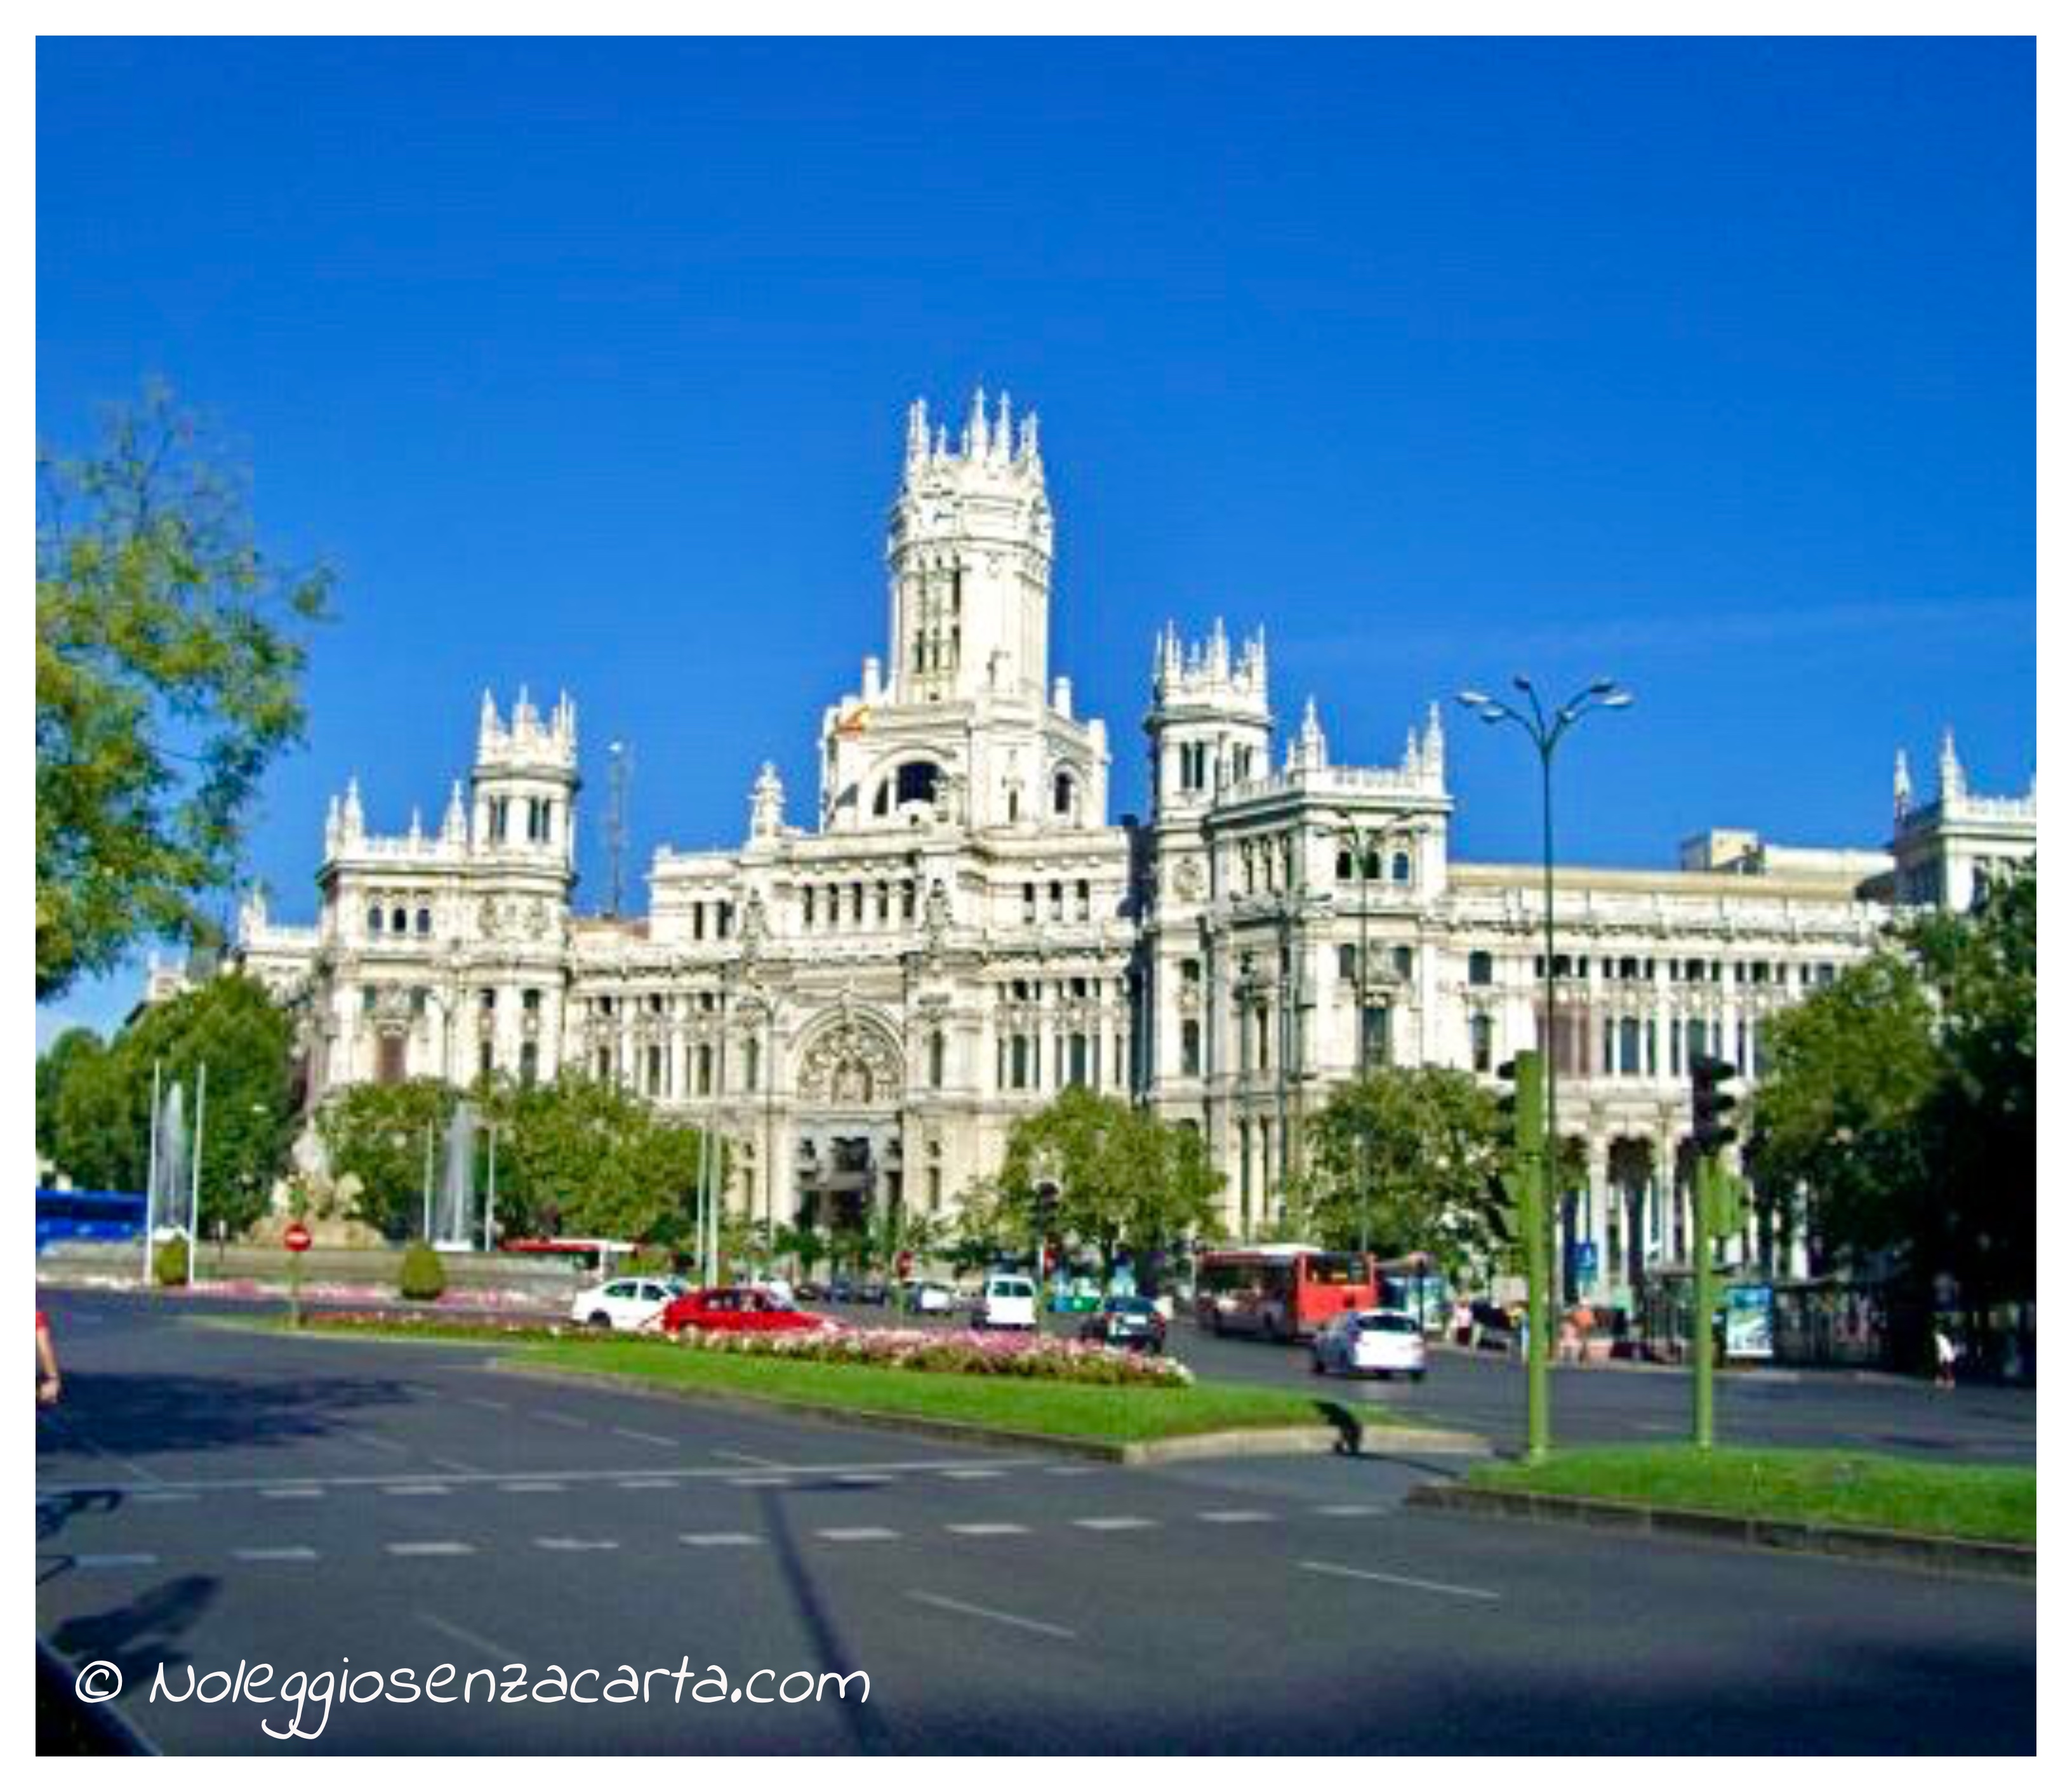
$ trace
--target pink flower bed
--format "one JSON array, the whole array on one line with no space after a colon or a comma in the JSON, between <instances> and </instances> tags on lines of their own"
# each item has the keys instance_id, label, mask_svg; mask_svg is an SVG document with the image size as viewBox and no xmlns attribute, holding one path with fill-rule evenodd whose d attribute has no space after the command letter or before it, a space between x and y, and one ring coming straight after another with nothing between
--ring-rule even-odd
<instances>
[{"instance_id":1,"label":"pink flower bed","mask_svg":"<svg viewBox=\"0 0 2072 1792\"><path fill-rule=\"evenodd\" d=\"M684 1330L676 1340L683 1346L713 1353L945 1374L965 1374L1108 1385L1186 1386L1194 1379L1186 1367L1168 1358L1146 1356L1093 1344L1036 1334L894 1328L830 1328L812 1331L759 1334Z\"/></svg>"}]
</instances>

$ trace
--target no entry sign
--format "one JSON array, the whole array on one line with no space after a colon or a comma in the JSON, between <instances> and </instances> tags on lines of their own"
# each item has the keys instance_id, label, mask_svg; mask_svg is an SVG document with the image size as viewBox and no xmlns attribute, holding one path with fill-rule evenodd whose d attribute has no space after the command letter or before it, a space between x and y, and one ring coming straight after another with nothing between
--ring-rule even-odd
<instances>
[{"instance_id":1,"label":"no entry sign","mask_svg":"<svg viewBox=\"0 0 2072 1792\"><path fill-rule=\"evenodd\" d=\"M284 1234L283 1241L287 1249L292 1252L300 1253L310 1248L312 1242L311 1235L306 1227L298 1221L291 1223Z\"/></svg>"}]
</instances>

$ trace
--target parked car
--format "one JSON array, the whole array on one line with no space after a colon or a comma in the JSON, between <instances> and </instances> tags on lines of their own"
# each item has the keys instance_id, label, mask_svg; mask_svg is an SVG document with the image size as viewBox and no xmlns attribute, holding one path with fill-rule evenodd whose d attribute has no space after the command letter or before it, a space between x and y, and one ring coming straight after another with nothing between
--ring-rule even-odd
<instances>
[{"instance_id":1,"label":"parked car","mask_svg":"<svg viewBox=\"0 0 2072 1792\"><path fill-rule=\"evenodd\" d=\"M845 1273L837 1272L832 1278L827 1288L826 1298L832 1303L848 1304L854 1301L856 1284L853 1278Z\"/></svg>"},{"instance_id":2,"label":"parked car","mask_svg":"<svg viewBox=\"0 0 2072 1792\"><path fill-rule=\"evenodd\" d=\"M852 1298L859 1304L883 1306L887 1305L890 1297L890 1289L882 1278L873 1276L854 1284Z\"/></svg>"},{"instance_id":3,"label":"parked car","mask_svg":"<svg viewBox=\"0 0 2072 1792\"><path fill-rule=\"evenodd\" d=\"M1386 1379L1400 1373L1421 1382L1426 1371L1426 1343L1416 1314L1392 1309L1370 1309L1338 1315L1318 1332L1312 1344L1312 1368L1316 1374L1375 1375Z\"/></svg>"},{"instance_id":4,"label":"parked car","mask_svg":"<svg viewBox=\"0 0 2072 1792\"><path fill-rule=\"evenodd\" d=\"M985 1280L974 1323L980 1329L1035 1329L1037 1323L1037 1293L1034 1282L1025 1274L993 1274Z\"/></svg>"},{"instance_id":5,"label":"parked car","mask_svg":"<svg viewBox=\"0 0 2072 1792\"><path fill-rule=\"evenodd\" d=\"M748 1287L729 1287L689 1292L671 1303L660 1313L660 1329L671 1336L687 1328L717 1331L773 1332L825 1330L833 1322L777 1303L763 1289Z\"/></svg>"},{"instance_id":6,"label":"parked car","mask_svg":"<svg viewBox=\"0 0 2072 1792\"><path fill-rule=\"evenodd\" d=\"M666 1307L689 1291L685 1282L676 1277L627 1277L615 1279L576 1294L569 1313L577 1323L602 1329L634 1330L654 1329Z\"/></svg>"},{"instance_id":7,"label":"parked car","mask_svg":"<svg viewBox=\"0 0 2072 1792\"><path fill-rule=\"evenodd\" d=\"M1079 1325L1078 1335L1082 1341L1161 1354L1166 1346L1166 1321L1153 1301L1141 1296L1111 1296L1103 1301L1099 1310L1086 1316Z\"/></svg>"},{"instance_id":8,"label":"parked car","mask_svg":"<svg viewBox=\"0 0 2072 1792\"><path fill-rule=\"evenodd\" d=\"M956 1307L956 1297L952 1290L945 1284L932 1282L917 1282L909 1285L905 1292L902 1305L907 1312L918 1314L951 1313Z\"/></svg>"},{"instance_id":9,"label":"parked car","mask_svg":"<svg viewBox=\"0 0 2072 1792\"><path fill-rule=\"evenodd\" d=\"M1050 1310L1054 1313L1092 1313L1100 1309L1103 1302L1099 1284L1091 1277L1075 1277L1062 1287L1054 1289L1048 1301Z\"/></svg>"}]
</instances>

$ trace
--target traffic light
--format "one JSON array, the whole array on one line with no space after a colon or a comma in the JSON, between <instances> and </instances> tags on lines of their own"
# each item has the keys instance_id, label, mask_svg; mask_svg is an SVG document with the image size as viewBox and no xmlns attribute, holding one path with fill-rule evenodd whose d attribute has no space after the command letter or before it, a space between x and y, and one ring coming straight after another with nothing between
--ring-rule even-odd
<instances>
[{"instance_id":1,"label":"traffic light","mask_svg":"<svg viewBox=\"0 0 2072 1792\"><path fill-rule=\"evenodd\" d=\"M1544 1066L1540 1053L1524 1050L1499 1067L1497 1075L1509 1086L1498 1099L1498 1112L1511 1123L1512 1136L1520 1155L1538 1156L1545 1147Z\"/></svg>"},{"instance_id":2,"label":"traffic light","mask_svg":"<svg viewBox=\"0 0 2072 1792\"><path fill-rule=\"evenodd\" d=\"M1701 1156L1713 1156L1736 1140L1736 1132L1725 1118L1737 1104L1735 1097L1722 1086L1738 1075L1733 1064L1725 1060L1700 1055L1692 1058L1689 1073L1692 1088L1692 1134L1694 1147Z\"/></svg>"}]
</instances>

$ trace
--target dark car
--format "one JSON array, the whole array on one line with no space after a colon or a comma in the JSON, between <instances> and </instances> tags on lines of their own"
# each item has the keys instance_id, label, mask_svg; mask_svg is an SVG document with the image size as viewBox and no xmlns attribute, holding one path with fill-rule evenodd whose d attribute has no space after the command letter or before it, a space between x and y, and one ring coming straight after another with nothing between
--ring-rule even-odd
<instances>
[{"instance_id":1,"label":"dark car","mask_svg":"<svg viewBox=\"0 0 2072 1792\"><path fill-rule=\"evenodd\" d=\"M1081 1341L1161 1354L1166 1344L1166 1322L1153 1301L1141 1296L1110 1296L1080 1321L1077 1334Z\"/></svg>"},{"instance_id":2,"label":"dark car","mask_svg":"<svg viewBox=\"0 0 2072 1792\"><path fill-rule=\"evenodd\" d=\"M831 1302L845 1304L851 1302L856 1298L855 1284L848 1275L838 1273L832 1277L827 1289L826 1298Z\"/></svg>"}]
</instances>

